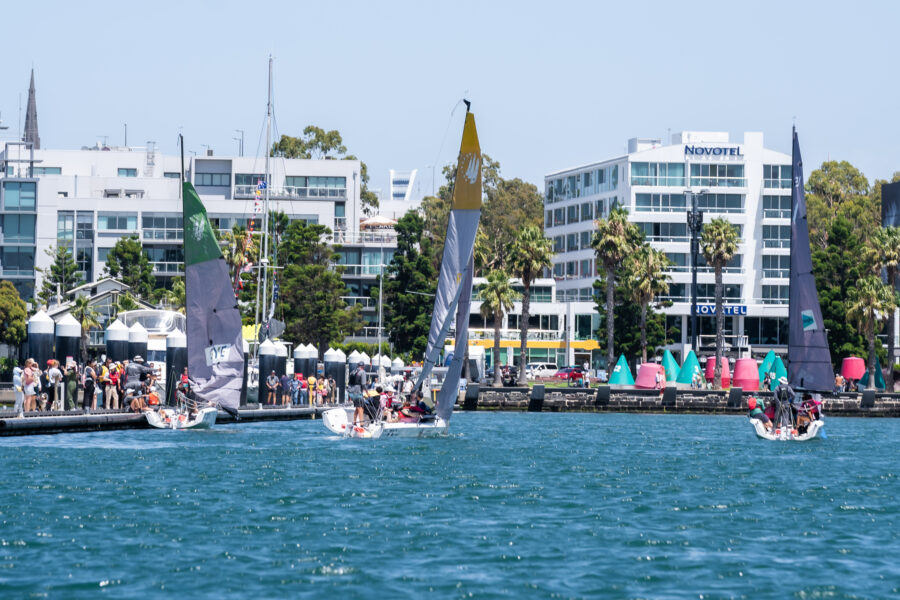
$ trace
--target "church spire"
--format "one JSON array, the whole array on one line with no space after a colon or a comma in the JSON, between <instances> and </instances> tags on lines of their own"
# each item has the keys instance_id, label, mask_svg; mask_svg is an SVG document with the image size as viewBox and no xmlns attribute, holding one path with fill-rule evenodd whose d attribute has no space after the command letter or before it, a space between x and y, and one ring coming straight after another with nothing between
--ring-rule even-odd
<instances>
[{"instance_id":1,"label":"church spire","mask_svg":"<svg viewBox=\"0 0 900 600\"><path fill-rule=\"evenodd\" d=\"M40 149L40 138L38 132L37 114L35 94L34 73L32 68L28 97L27 108L25 122L25 128L23 141L32 143L34 149Z\"/></svg>"}]
</instances>

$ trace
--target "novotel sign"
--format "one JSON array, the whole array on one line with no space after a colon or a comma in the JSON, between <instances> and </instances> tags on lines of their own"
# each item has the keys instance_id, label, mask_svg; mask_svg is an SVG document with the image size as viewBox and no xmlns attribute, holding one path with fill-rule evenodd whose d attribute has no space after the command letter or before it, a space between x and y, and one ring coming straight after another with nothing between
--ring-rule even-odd
<instances>
[{"instance_id":1,"label":"novotel sign","mask_svg":"<svg viewBox=\"0 0 900 600\"><path fill-rule=\"evenodd\" d=\"M722 315L747 315L747 307L744 305L723 305L722 310ZM696 305L696 313L699 315L716 315L716 309L715 305L701 304Z\"/></svg>"},{"instance_id":2,"label":"novotel sign","mask_svg":"<svg viewBox=\"0 0 900 600\"><path fill-rule=\"evenodd\" d=\"M743 156L740 147L708 147L685 145L684 150L685 156Z\"/></svg>"}]
</instances>

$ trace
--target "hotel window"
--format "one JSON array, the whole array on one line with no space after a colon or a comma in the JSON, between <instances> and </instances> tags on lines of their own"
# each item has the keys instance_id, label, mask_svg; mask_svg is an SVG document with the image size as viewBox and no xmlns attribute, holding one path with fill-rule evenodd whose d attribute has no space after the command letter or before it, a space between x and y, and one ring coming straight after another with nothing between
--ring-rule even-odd
<instances>
[{"instance_id":1,"label":"hotel window","mask_svg":"<svg viewBox=\"0 0 900 600\"><path fill-rule=\"evenodd\" d=\"M93 241L94 234L93 211L79 211L76 216L76 240L88 240Z\"/></svg>"},{"instance_id":2,"label":"hotel window","mask_svg":"<svg viewBox=\"0 0 900 600\"><path fill-rule=\"evenodd\" d=\"M552 210L549 210L545 211L545 228L553 226L553 220L552 216L553 214Z\"/></svg>"},{"instance_id":3,"label":"hotel window","mask_svg":"<svg viewBox=\"0 0 900 600\"><path fill-rule=\"evenodd\" d=\"M604 200L597 200L595 203L595 209L594 213L596 219L600 219L604 217L605 210L604 209L604 204L605 204Z\"/></svg>"},{"instance_id":4,"label":"hotel window","mask_svg":"<svg viewBox=\"0 0 900 600\"><path fill-rule=\"evenodd\" d=\"M74 239L74 213L71 211L59 211L57 219L57 241L70 241Z\"/></svg>"},{"instance_id":5,"label":"hotel window","mask_svg":"<svg viewBox=\"0 0 900 600\"><path fill-rule=\"evenodd\" d=\"M5 275L18 274L23 275L28 274L32 274L34 270L34 258L35 248L32 246L8 246L4 247L0 247L0 270Z\"/></svg>"},{"instance_id":6,"label":"hotel window","mask_svg":"<svg viewBox=\"0 0 900 600\"><path fill-rule=\"evenodd\" d=\"M771 345L786 344L788 337L788 320L784 318L762 317L745 317L745 333L748 337L749 343L753 345Z\"/></svg>"},{"instance_id":7,"label":"hotel window","mask_svg":"<svg viewBox=\"0 0 900 600\"><path fill-rule=\"evenodd\" d=\"M736 254L723 266L723 273L737 273L741 272L742 266L742 254ZM707 263L702 253L698 254L698 269L708 270L713 273L714 269Z\"/></svg>"},{"instance_id":8,"label":"hotel window","mask_svg":"<svg viewBox=\"0 0 900 600\"><path fill-rule=\"evenodd\" d=\"M582 231L580 235L581 241L581 249L591 249L591 244L590 246L592 233L591 231Z\"/></svg>"},{"instance_id":9,"label":"hotel window","mask_svg":"<svg viewBox=\"0 0 900 600\"><path fill-rule=\"evenodd\" d=\"M118 168L117 173L118 177L137 177L137 168Z\"/></svg>"},{"instance_id":10,"label":"hotel window","mask_svg":"<svg viewBox=\"0 0 900 600\"><path fill-rule=\"evenodd\" d=\"M722 194L706 193L697 195L697 202L699 210L718 213L736 213L743 212L743 196L739 194Z\"/></svg>"},{"instance_id":11,"label":"hotel window","mask_svg":"<svg viewBox=\"0 0 900 600\"><path fill-rule=\"evenodd\" d=\"M99 231L137 231L137 213L99 213L97 227Z\"/></svg>"},{"instance_id":12,"label":"hotel window","mask_svg":"<svg viewBox=\"0 0 900 600\"><path fill-rule=\"evenodd\" d=\"M593 219L593 205L589 202L581 204L581 221L589 221Z\"/></svg>"},{"instance_id":13,"label":"hotel window","mask_svg":"<svg viewBox=\"0 0 900 600\"><path fill-rule=\"evenodd\" d=\"M300 188L304 188L308 187L309 179L305 176L285 176L285 186L288 187ZM321 187L328 187L326 186L318 186Z\"/></svg>"},{"instance_id":14,"label":"hotel window","mask_svg":"<svg viewBox=\"0 0 900 600\"><path fill-rule=\"evenodd\" d=\"M567 208L567 223L571 224L572 223L577 223L579 220L579 209L578 205L573 205L568 207Z\"/></svg>"},{"instance_id":15,"label":"hotel window","mask_svg":"<svg viewBox=\"0 0 900 600\"><path fill-rule=\"evenodd\" d=\"M763 278L788 278L790 270L790 256L786 255L762 255Z\"/></svg>"},{"instance_id":16,"label":"hotel window","mask_svg":"<svg viewBox=\"0 0 900 600\"><path fill-rule=\"evenodd\" d=\"M230 186L230 173L197 173L195 176L195 182L197 186L220 187L226 187Z\"/></svg>"},{"instance_id":17,"label":"hotel window","mask_svg":"<svg viewBox=\"0 0 900 600\"><path fill-rule=\"evenodd\" d=\"M773 285L762 285L762 304L788 304L789 300L789 286Z\"/></svg>"},{"instance_id":18,"label":"hotel window","mask_svg":"<svg viewBox=\"0 0 900 600\"><path fill-rule=\"evenodd\" d=\"M235 175L235 185L253 186L257 186L260 181L266 181L266 178L264 174L253 174L239 173Z\"/></svg>"},{"instance_id":19,"label":"hotel window","mask_svg":"<svg viewBox=\"0 0 900 600\"><path fill-rule=\"evenodd\" d=\"M674 242L683 241L687 241L687 236L686 223L635 223L636 226L643 231L647 240L656 241L670 241Z\"/></svg>"},{"instance_id":20,"label":"hotel window","mask_svg":"<svg viewBox=\"0 0 900 600\"><path fill-rule=\"evenodd\" d=\"M655 194L639 193L635 195L635 210L645 212L679 212L686 210L686 202L684 194Z\"/></svg>"},{"instance_id":21,"label":"hotel window","mask_svg":"<svg viewBox=\"0 0 900 600\"><path fill-rule=\"evenodd\" d=\"M764 183L764 188L789 189L792 187L792 167L788 165L763 165Z\"/></svg>"},{"instance_id":22,"label":"hotel window","mask_svg":"<svg viewBox=\"0 0 900 600\"><path fill-rule=\"evenodd\" d=\"M558 209L554 209L554 226L565 225L565 214L564 209L560 208Z\"/></svg>"},{"instance_id":23,"label":"hotel window","mask_svg":"<svg viewBox=\"0 0 900 600\"><path fill-rule=\"evenodd\" d=\"M744 178L744 164L713 164L705 163L699 164L693 163L691 167L690 185L704 187L746 187L746 181Z\"/></svg>"},{"instance_id":24,"label":"hotel window","mask_svg":"<svg viewBox=\"0 0 900 600\"><path fill-rule=\"evenodd\" d=\"M763 248L790 248L790 226L780 225L763 225Z\"/></svg>"},{"instance_id":25,"label":"hotel window","mask_svg":"<svg viewBox=\"0 0 900 600\"><path fill-rule=\"evenodd\" d=\"M741 284L725 284L723 287L723 299L727 301L739 301L741 298ZM715 299L715 283L698 283L698 300L711 301Z\"/></svg>"},{"instance_id":26,"label":"hotel window","mask_svg":"<svg viewBox=\"0 0 900 600\"><path fill-rule=\"evenodd\" d=\"M583 189L585 194L589 194L592 187L592 181L591 172L586 172L582 174L582 183Z\"/></svg>"},{"instance_id":27,"label":"hotel window","mask_svg":"<svg viewBox=\"0 0 900 600\"><path fill-rule=\"evenodd\" d=\"M164 172L164 178L175 179L180 179L181 177L181 173L177 172Z\"/></svg>"},{"instance_id":28,"label":"hotel window","mask_svg":"<svg viewBox=\"0 0 900 600\"><path fill-rule=\"evenodd\" d=\"M566 263L566 277L577 277L577 267L578 263L575 261L571 261Z\"/></svg>"},{"instance_id":29,"label":"hotel window","mask_svg":"<svg viewBox=\"0 0 900 600\"><path fill-rule=\"evenodd\" d=\"M791 197L786 195L782 196L763 195L763 218L790 218L791 214Z\"/></svg>"},{"instance_id":30,"label":"hotel window","mask_svg":"<svg viewBox=\"0 0 900 600\"><path fill-rule=\"evenodd\" d=\"M584 259L580 261L580 273L582 277L587 277L591 276L592 271L591 266L591 259Z\"/></svg>"},{"instance_id":31,"label":"hotel window","mask_svg":"<svg viewBox=\"0 0 900 600\"><path fill-rule=\"evenodd\" d=\"M579 239L578 234L574 233L566 235L566 251L575 251L579 250Z\"/></svg>"},{"instance_id":32,"label":"hotel window","mask_svg":"<svg viewBox=\"0 0 900 600\"><path fill-rule=\"evenodd\" d=\"M668 271L690 271L690 261L687 253L666 253L666 257L670 260L670 265L665 269Z\"/></svg>"},{"instance_id":33,"label":"hotel window","mask_svg":"<svg viewBox=\"0 0 900 600\"><path fill-rule=\"evenodd\" d=\"M35 222L36 216L33 214L7 214L5 215L0 215L0 232L2 232L2 241L9 243L35 243Z\"/></svg>"},{"instance_id":34,"label":"hotel window","mask_svg":"<svg viewBox=\"0 0 900 600\"><path fill-rule=\"evenodd\" d=\"M50 175L61 175L61 167L55 167L37 166L33 168L33 176Z\"/></svg>"},{"instance_id":35,"label":"hotel window","mask_svg":"<svg viewBox=\"0 0 900 600\"><path fill-rule=\"evenodd\" d=\"M103 263L107 262L108 253L112 248L101 248L103 247L97 249L97 258L98 262L102 262Z\"/></svg>"},{"instance_id":36,"label":"hotel window","mask_svg":"<svg viewBox=\"0 0 900 600\"><path fill-rule=\"evenodd\" d=\"M565 236L557 236L553 238L554 248L555 253L565 252Z\"/></svg>"},{"instance_id":37,"label":"hotel window","mask_svg":"<svg viewBox=\"0 0 900 600\"><path fill-rule=\"evenodd\" d=\"M655 163L637 162L631 164L631 185L658 186L684 186L684 163Z\"/></svg>"},{"instance_id":38,"label":"hotel window","mask_svg":"<svg viewBox=\"0 0 900 600\"><path fill-rule=\"evenodd\" d=\"M32 182L5 182L3 189L4 209L7 211L35 211L36 184Z\"/></svg>"},{"instance_id":39,"label":"hotel window","mask_svg":"<svg viewBox=\"0 0 900 600\"><path fill-rule=\"evenodd\" d=\"M564 274L564 263L555 263L553 269L553 273L554 277L561 278Z\"/></svg>"},{"instance_id":40,"label":"hotel window","mask_svg":"<svg viewBox=\"0 0 900 600\"><path fill-rule=\"evenodd\" d=\"M567 177L566 182L566 197L570 198L577 195L576 181L576 177L573 175Z\"/></svg>"},{"instance_id":41,"label":"hotel window","mask_svg":"<svg viewBox=\"0 0 900 600\"><path fill-rule=\"evenodd\" d=\"M667 300L677 302L684 302L690 300L688 286L683 283L670 283L667 295L661 296L658 298L661 300Z\"/></svg>"}]
</instances>

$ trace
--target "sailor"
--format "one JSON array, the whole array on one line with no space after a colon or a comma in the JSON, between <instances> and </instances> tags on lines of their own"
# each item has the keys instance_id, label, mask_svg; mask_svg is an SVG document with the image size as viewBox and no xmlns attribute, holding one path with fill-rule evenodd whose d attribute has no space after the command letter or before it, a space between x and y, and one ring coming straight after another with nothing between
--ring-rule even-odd
<instances>
[{"instance_id":1,"label":"sailor","mask_svg":"<svg viewBox=\"0 0 900 600\"><path fill-rule=\"evenodd\" d=\"M366 385L366 372L361 361L350 375L349 380L349 386L348 390L349 396L355 408L354 415L354 425L363 423L364 416L363 409L363 390Z\"/></svg>"},{"instance_id":2,"label":"sailor","mask_svg":"<svg viewBox=\"0 0 900 600\"><path fill-rule=\"evenodd\" d=\"M790 425L795 422L796 408L796 394L791 386L790 386L786 377L780 377L778 380L779 385L775 388L774 392L777 408L776 413L779 426L785 426ZM790 423L786 422L790 418Z\"/></svg>"},{"instance_id":3,"label":"sailor","mask_svg":"<svg viewBox=\"0 0 900 600\"><path fill-rule=\"evenodd\" d=\"M142 381L146 379L148 375L154 373L154 368L144 364L144 360L139 354L125 367L125 389L139 391L142 387Z\"/></svg>"},{"instance_id":4,"label":"sailor","mask_svg":"<svg viewBox=\"0 0 900 600\"><path fill-rule=\"evenodd\" d=\"M771 430L772 423L764 411L765 405L763 401L759 401L754 397L750 397L748 401L749 415L750 419L758 419L763 423L767 430Z\"/></svg>"}]
</instances>

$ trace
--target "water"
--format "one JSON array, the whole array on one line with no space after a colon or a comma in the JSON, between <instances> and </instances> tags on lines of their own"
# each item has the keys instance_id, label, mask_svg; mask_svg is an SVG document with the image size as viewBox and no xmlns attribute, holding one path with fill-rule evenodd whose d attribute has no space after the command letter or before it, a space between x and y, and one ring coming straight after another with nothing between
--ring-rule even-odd
<instances>
[{"instance_id":1,"label":"water","mask_svg":"<svg viewBox=\"0 0 900 600\"><path fill-rule=\"evenodd\" d=\"M900 462L900 420L830 418L828 440L792 444L757 441L744 418L664 415L475 413L454 415L451 437L437 440L337 440L318 421L225 425L208 432L132 431L0 439L0 593L1 597L120 598L200 597L281 598L288 597L417 598L430 591L440 598L536 598L887 597L900 595Z\"/></svg>"}]
</instances>

